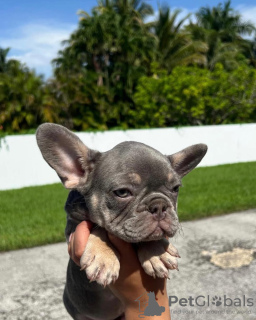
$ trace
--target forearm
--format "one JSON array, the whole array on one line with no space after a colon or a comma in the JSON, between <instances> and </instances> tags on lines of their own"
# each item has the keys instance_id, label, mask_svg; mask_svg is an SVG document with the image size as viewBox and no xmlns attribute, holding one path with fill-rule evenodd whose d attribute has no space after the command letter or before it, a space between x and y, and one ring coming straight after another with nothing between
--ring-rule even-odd
<instances>
[{"instance_id":1,"label":"forearm","mask_svg":"<svg viewBox=\"0 0 256 320\"><path fill-rule=\"evenodd\" d=\"M125 311L126 320L132 320L140 318L163 320L170 320L169 302L166 287L166 279L160 278L154 278L145 273L132 246L128 243L116 238L109 234L110 239L119 252L120 254L120 268L119 277L116 282L111 284L110 288L115 295L122 301Z\"/></svg>"}]
</instances>

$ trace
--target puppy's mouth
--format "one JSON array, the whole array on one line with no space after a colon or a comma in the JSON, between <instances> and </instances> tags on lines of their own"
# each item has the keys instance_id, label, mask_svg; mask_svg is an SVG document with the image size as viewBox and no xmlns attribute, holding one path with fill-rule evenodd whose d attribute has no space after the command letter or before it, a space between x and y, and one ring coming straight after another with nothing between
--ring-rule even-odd
<instances>
[{"instance_id":1,"label":"puppy's mouth","mask_svg":"<svg viewBox=\"0 0 256 320\"><path fill-rule=\"evenodd\" d=\"M157 225L153 232L148 235L149 236L145 238L148 240L158 240L166 236L167 236L166 231L165 231L158 225Z\"/></svg>"},{"instance_id":2,"label":"puppy's mouth","mask_svg":"<svg viewBox=\"0 0 256 320\"><path fill-rule=\"evenodd\" d=\"M164 221L159 221L156 225L152 225L153 231L150 233L148 235L145 239L144 241L150 241L157 240L161 239L165 237L173 237L176 232L176 229L175 231L171 229L170 228L168 224Z\"/></svg>"},{"instance_id":3,"label":"puppy's mouth","mask_svg":"<svg viewBox=\"0 0 256 320\"><path fill-rule=\"evenodd\" d=\"M123 239L129 242L153 241L161 239L165 237L173 237L177 231L179 226L178 218L176 213L173 209L172 211L173 212L161 220L156 220L151 216L146 213L142 214L139 219L134 218L129 220L125 223L123 231L124 231L126 239Z\"/></svg>"}]
</instances>

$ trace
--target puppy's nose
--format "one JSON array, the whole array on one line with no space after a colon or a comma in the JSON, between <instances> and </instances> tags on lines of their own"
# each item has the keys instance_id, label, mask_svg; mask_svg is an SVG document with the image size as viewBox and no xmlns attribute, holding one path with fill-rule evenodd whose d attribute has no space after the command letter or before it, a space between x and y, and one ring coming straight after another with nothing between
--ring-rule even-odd
<instances>
[{"instance_id":1,"label":"puppy's nose","mask_svg":"<svg viewBox=\"0 0 256 320\"><path fill-rule=\"evenodd\" d=\"M149 205L149 212L153 214L153 215L156 220L160 220L164 219L166 215L166 211L168 206L166 202L164 200L160 200L154 201Z\"/></svg>"}]
</instances>

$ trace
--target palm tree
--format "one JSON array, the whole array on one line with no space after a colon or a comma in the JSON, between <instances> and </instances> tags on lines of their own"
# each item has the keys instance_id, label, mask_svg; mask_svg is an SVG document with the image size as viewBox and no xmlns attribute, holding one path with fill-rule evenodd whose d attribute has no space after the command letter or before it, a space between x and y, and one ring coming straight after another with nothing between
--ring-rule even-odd
<instances>
[{"instance_id":1,"label":"palm tree","mask_svg":"<svg viewBox=\"0 0 256 320\"><path fill-rule=\"evenodd\" d=\"M10 50L10 48L8 48L4 49L0 47L0 73L15 72L15 70L17 71L20 67L21 65L19 61L12 59L7 59L7 56Z\"/></svg>"},{"instance_id":2,"label":"palm tree","mask_svg":"<svg viewBox=\"0 0 256 320\"><path fill-rule=\"evenodd\" d=\"M79 73L79 70L83 69L92 70L98 74L98 80L97 82L99 86L103 86L103 78L104 70L108 65L108 54L111 49L112 41L115 31L113 27L115 23L115 18L112 13L112 17L109 12L100 13L94 9L91 16L82 10L80 13L80 20L78 29L71 34L70 38L62 43L66 45L65 49L59 52L59 57L53 61L56 68L56 73L61 72L65 72L68 74L75 73Z\"/></svg>"},{"instance_id":3,"label":"palm tree","mask_svg":"<svg viewBox=\"0 0 256 320\"><path fill-rule=\"evenodd\" d=\"M217 63L222 63L225 69L231 70L237 67L242 60L240 59L245 60L242 54L241 48L234 42L223 42L220 37L218 32L215 30L208 30L201 27L196 24L191 23L185 28L191 34L191 38L195 41L202 41L207 45L207 50L205 53L206 62L206 66L212 71Z\"/></svg>"},{"instance_id":4,"label":"palm tree","mask_svg":"<svg viewBox=\"0 0 256 320\"><path fill-rule=\"evenodd\" d=\"M175 9L172 13L169 7L163 7L159 9L159 15L157 20L151 24L154 33L157 37L158 41L158 45L157 50L159 56L158 58L160 66L170 72L175 66L180 65L198 64L203 65L206 63L204 53L206 52L207 48L202 41L196 41L192 40L188 32L183 29L184 24L190 16L190 14L181 19L177 21L178 16L182 10Z\"/></svg>"},{"instance_id":5,"label":"palm tree","mask_svg":"<svg viewBox=\"0 0 256 320\"><path fill-rule=\"evenodd\" d=\"M6 71L8 63L7 65L7 56L10 49L11 48L5 48L7 49L0 48L0 72L2 73Z\"/></svg>"},{"instance_id":6,"label":"palm tree","mask_svg":"<svg viewBox=\"0 0 256 320\"><path fill-rule=\"evenodd\" d=\"M145 17L147 12L151 13L150 7L144 3L139 1L100 1L100 5L92 10L92 16L84 12L80 12L81 16L78 29L72 34L69 40L65 41L66 48L59 52L59 57L53 61L55 65L55 73L62 72L75 72L80 68L98 73L98 86L107 85L117 85L117 89L121 86L126 87L125 92L131 91L134 87L134 79L138 78L138 74L149 67L155 40L154 36L149 33L146 27L142 22L141 17ZM136 8L141 11L136 12Z\"/></svg>"},{"instance_id":7,"label":"palm tree","mask_svg":"<svg viewBox=\"0 0 256 320\"><path fill-rule=\"evenodd\" d=\"M248 40L242 38L242 35L250 35L256 28L249 22L243 22L240 14L236 13L230 6L231 2L227 1L222 5L221 3L216 7L211 8L209 7L202 7L196 15L197 19L197 24L190 23L187 29L191 34L192 39L197 40L195 41L202 40L207 44L208 48L206 55L208 69L213 69L218 62L222 63L226 69L234 69L242 62L246 62L245 56L250 55L248 46L249 44Z\"/></svg>"},{"instance_id":8,"label":"palm tree","mask_svg":"<svg viewBox=\"0 0 256 320\"><path fill-rule=\"evenodd\" d=\"M85 114L85 109L94 109L94 119L101 113L101 123L105 113L110 120L103 120L113 126L120 125L128 111L134 105L133 95L138 79L142 76L150 73L150 65L153 58L155 47L155 36L149 32L147 26L142 22L147 12L151 13L150 8L140 1L101 1L99 6L93 9L90 15L85 12L80 12L81 17L78 28L65 43L66 47L60 52L58 58L53 61L55 68L55 76L63 84L59 86L64 94L65 99L70 101L69 107L65 108L71 112L73 121L79 120L79 112ZM88 118L90 113L86 113ZM136 9L140 10L139 14Z\"/></svg>"},{"instance_id":9,"label":"palm tree","mask_svg":"<svg viewBox=\"0 0 256 320\"><path fill-rule=\"evenodd\" d=\"M153 14L154 12L152 6L151 6L144 1L138 0L102 0L98 1L98 8L102 9L103 8L113 8L116 12L117 13L124 18L124 17L128 15L131 17L136 17L142 20L143 20L148 16Z\"/></svg>"},{"instance_id":10,"label":"palm tree","mask_svg":"<svg viewBox=\"0 0 256 320\"><path fill-rule=\"evenodd\" d=\"M113 84L119 86L120 83L124 83L126 88L126 93L130 92L129 96L134 89L134 85L141 73L144 74L150 69L150 62L153 56L153 51L155 48L155 37L149 32L147 27L143 21L146 17L153 14L153 10L151 6L145 2L140 0L101 0L98 7L94 8L102 12L115 13L115 25L112 30L112 52L110 55L110 73ZM112 17L110 21L114 21Z\"/></svg>"},{"instance_id":11,"label":"palm tree","mask_svg":"<svg viewBox=\"0 0 256 320\"><path fill-rule=\"evenodd\" d=\"M202 7L196 15L198 24L201 28L202 27L207 30L213 30L217 31L220 37L223 42L231 42L241 37L241 35L251 35L255 30L255 26L249 22L243 22L240 14L236 13L233 8L231 8L231 0L224 2L224 5L220 4L216 7L211 8L209 7Z\"/></svg>"}]
</instances>

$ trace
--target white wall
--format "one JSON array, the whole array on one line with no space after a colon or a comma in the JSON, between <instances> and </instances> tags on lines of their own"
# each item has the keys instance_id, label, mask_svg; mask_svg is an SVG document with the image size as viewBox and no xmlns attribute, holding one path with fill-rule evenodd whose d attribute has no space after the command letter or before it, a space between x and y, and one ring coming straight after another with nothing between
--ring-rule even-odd
<instances>
[{"instance_id":1,"label":"white wall","mask_svg":"<svg viewBox=\"0 0 256 320\"><path fill-rule=\"evenodd\" d=\"M252 161L256 161L256 124L245 124L241 125L233 125L211 126L174 128L139 130L115 131L92 133L78 133L79 138L88 146L99 151L106 151L110 149L120 142L129 140L142 142L151 146L165 154L171 154L180 150L190 145L198 143L203 143L207 144L209 148L207 154L199 166L210 166L222 164ZM19 188L26 186L41 185L59 182L59 178L43 159L36 143L35 135L21 135L19 136L7 136L6 141L8 148L3 144L0 150L0 190Z\"/></svg>"}]
</instances>

